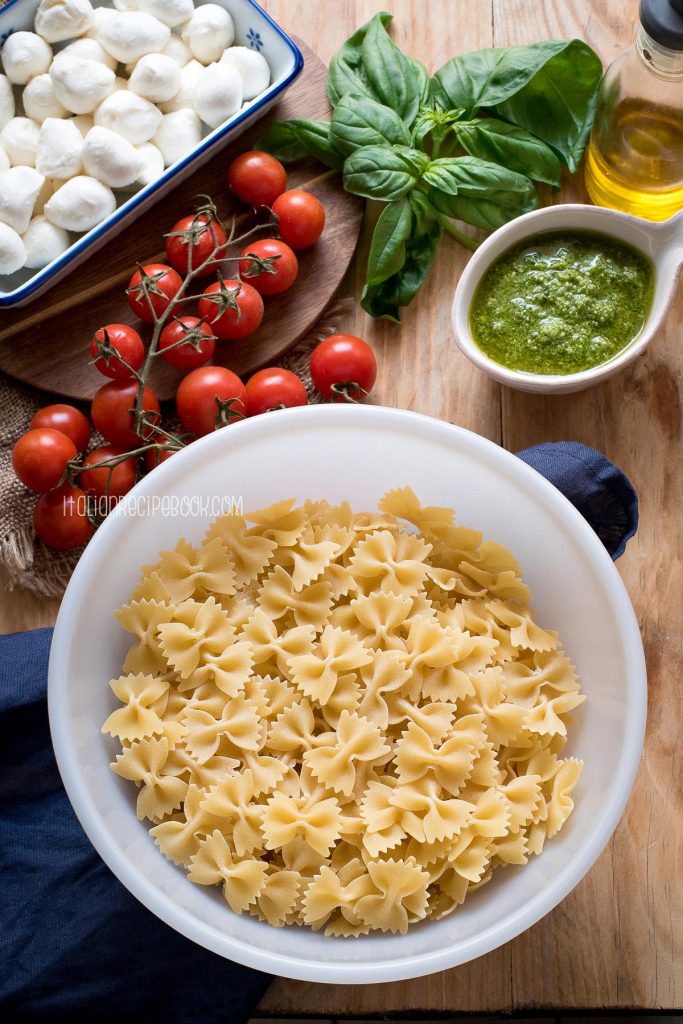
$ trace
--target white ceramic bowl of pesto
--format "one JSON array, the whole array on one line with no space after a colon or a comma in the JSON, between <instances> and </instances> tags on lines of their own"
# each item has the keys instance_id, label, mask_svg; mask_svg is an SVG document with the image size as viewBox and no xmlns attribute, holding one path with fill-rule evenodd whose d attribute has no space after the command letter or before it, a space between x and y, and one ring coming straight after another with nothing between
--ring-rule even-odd
<instances>
[{"instance_id":1,"label":"white ceramic bowl of pesto","mask_svg":"<svg viewBox=\"0 0 683 1024\"><path fill-rule=\"evenodd\" d=\"M563 495L531 468L490 441L454 425L399 410L378 407L320 406L275 412L241 422L199 440L144 478L114 511L88 545L65 594L55 630L49 668L48 698L53 743L65 787L86 833L111 870L144 905L185 936L227 958L267 972L313 982L360 984L402 980L451 968L495 949L537 922L574 888L598 858L623 813L639 764L646 717L646 676L639 630L626 590L612 561L591 528ZM275 928L230 910L218 889L196 885L162 855L135 812L135 789L108 768L118 750L100 727L116 703L107 681L118 676L130 639L113 619L113 610L130 597L141 568L183 536L197 543L227 496L242 500L245 511L285 497L347 499L356 510L374 508L384 491L409 483L424 503L455 506L458 520L505 544L519 559L541 623L558 629L589 699L575 714L567 751L586 762L575 793L575 810L560 834L524 867L496 870L493 879L447 919L413 926L406 935L372 935L356 939L335 939L302 927Z\"/></svg>"},{"instance_id":2,"label":"white ceramic bowl of pesto","mask_svg":"<svg viewBox=\"0 0 683 1024\"><path fill-rule=\"evenodd\" d=\"M452 305L452 327L457 344L467 357L487 375L509 387L529 392L563 394L590 387L618 373L642 354L656 335L674 296L683 259L683 211L665 221L656 223L606 208L580 204L564 204L543 209L521 216L495 231L474 253L458 282ZM497 259L509 249L542 233L561 230L594 232L628 245L643 253L654 266L654 289L649 315L637 336L609 360L579 372L553 375L511 369L492 359L478 346L472 334L470 323L471 306L478 286L486 272Z\"/></svg>"}]
</instances>

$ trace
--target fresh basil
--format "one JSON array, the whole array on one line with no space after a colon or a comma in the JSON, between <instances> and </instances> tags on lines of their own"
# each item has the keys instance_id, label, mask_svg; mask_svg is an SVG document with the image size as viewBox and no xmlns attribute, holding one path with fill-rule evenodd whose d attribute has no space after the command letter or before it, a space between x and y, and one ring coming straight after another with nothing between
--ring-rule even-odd
<instances>
[{"instance_id":1,"label":"fresh basil","mask_svg":"<svg viewBox=\"0 0 683 1024\"><path fill-rule=\"evenodd\" d=\"M370 23L361 48L362 64L366 78L374 93L382 103L392 108L409 125L413 122L428 88L428 77L424 68L416 61L406 57L391 39L381 19L376 17Z\"/></svg>"},{"instance_id":2,"label":"fresh basil","mask_svg":"<svg viewBox=\"0 0 683 1024\"><path fill-rule=\"evenodd\" d=\"M328 166L336 170L343 170L344 156L335 148L330 139L330 123L325 121L311 121L294 119L287 121L273 123L257 143L257 148L267 151L285 163L296 161L308 155L313 156Z\"/></svg>"},{"instance_id":3,"label":"fresh basil","mask_svg":"<svg viewBox=\"0 0 683 1024\"><path fill-rule=\"evenodd\" d=\"M369 286L378 285L395 274L403 267L406 257L406 244L411 234L413 217L409 199L404 197L385 206L375 226L368 261L367 281Z\"/></svg>"},{"instance_id":4,"label":"fresh basil","mask_svg":"<svg viewBox=\"0 0 683 1024\"><path fill-rule=\"evenodd\" d=\"M330 130L330 139L335 148L347 156L363 146L380 145L388 146L397 145L409 146L411 141L410 133L402 119L390 108L366 96L355 94L348 94L340 100L333 113Z\"/></svg>"},{"instance_id":5,"label":"fresh basil","mask_svg":"<svg viewBox=\"0 0 683 1024\"><path fill-rule=\"evenodd\" d=\"M374 94L368 85L363 64L362 46L369 29L373 24L388 25L392 19L392 15L386 12L380 12L373 19L362 26L348 39L330 61L327 83L327 94L330 102L334 107L346 93L365 94L373 98L381 98Z\"/></svg>"},{"instance_id":6,"label":"fresh basil","mask_svg":"<svg viewBox=\"0 0 683 1024\"><path fill-rule=\"evenodd\" d=\"M495 164L471 157L463 157L458 159L438 161L440 174L430 182L431 166L424 176L424 182L434 184L429 193L429 199L435 209L446 215L489 230L495 229L515 217L538 208L538 194L529 178ZM442 187L447 178L449 187Z\"/></svg>"},{"instance_id":7,"label":"fresh basil","mask_svg":"<svg viewBox=\"0 0 683 1024\"><path fill-rule=\"evenodd\" d=\"M453 123L452 129L458 142L469 155L501 165L525 175L533 180L556 186L560 185L562 166L560 160L548 145L524 129L510 123L494 118L481 118L473 121Z\"/></svg>"},{"instance_id":8,"label":"fresh basil","mask_svg":"<svg viewBox=\"0 0 683 1024\"><path fill-rule=\"evenodd\" d=\"M357 150L346 159L343 170L345 190L369 199L391 200L398 199L414 188L421 175L429 164L429 157L420 151L405 147L367 146Z\"/></svg>"}]
</instances>

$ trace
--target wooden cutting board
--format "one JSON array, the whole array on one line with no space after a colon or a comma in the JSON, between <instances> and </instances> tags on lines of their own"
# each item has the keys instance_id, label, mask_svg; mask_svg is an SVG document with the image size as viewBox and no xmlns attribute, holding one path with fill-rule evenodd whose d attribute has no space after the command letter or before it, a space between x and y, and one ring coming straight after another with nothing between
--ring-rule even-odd
<instances>
[{"instance_id":1,"label":"wooden cutting board","mask_svg":"<svg viewBox=\"0 0 683 1024\"><path fill-rule=\"evenodd\" d=\"M136 261L163 261L163 236L181 216L193 211L193 196L210 194L224 219L238 212L247 224L252 216L227 193L226 170L232 157L252 147L270 121L296 117L317 119L330 117L325 91L326 67L311 49L299 41L305 62L304 70L270 114L239 137L75 272L30 305L0 312L0 369L15 379L65 397L88 400L104 380L89 362L89 342L96 329L110 322L133 324L147 341L152 329L138 321L129 309L125 291ZM313 249L300 254L298 279L289 291L280 296L267 298L263 324L253 336L239 342L218 341L213 362L227 366L243 377L275 360L311 329L336 292L353 256L361 227L363 203L343 190L340 176L315 161L304 161L289 169L289 187L303 187L317 196L326 208L325 233ZM161 400L173 397L181 375L159 358L150 380Z\"/></svg>"}]
</instances>

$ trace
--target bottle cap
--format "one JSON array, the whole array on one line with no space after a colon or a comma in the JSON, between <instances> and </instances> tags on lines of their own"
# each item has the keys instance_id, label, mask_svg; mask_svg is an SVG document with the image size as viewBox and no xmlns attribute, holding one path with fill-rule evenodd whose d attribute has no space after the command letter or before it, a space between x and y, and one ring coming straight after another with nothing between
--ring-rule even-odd
<instances>
[{"instance_id":1,"label":"bottle cap","mask_svg":"<svg viewBox=\"0 0 683 1024\"><path fill-rule=\"evenodd\" d=\"M683 51L683 0L640 0L640 21L646 33L653 41L670 50Z\"/></svg>"}]
</instances>

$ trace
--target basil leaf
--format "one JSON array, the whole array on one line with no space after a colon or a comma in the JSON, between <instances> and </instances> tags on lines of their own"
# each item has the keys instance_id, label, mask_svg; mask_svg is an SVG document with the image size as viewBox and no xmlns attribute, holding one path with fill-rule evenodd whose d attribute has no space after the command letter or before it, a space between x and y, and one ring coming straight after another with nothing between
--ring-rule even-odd
<instances>
[{"instance_id":1,"label":"basil leaf","mask_svg":"<svg viewBox=\"0 0 683 1024\"><path fill-rule=\"evenodd\" d=\"M331 123L330 136L333 145L346 156L364 146L401 144L410 146L410 133L401 119L392 109L365 96L357 94L347 94L339 102L334 110Z\"/></svg>"},{"instance_id":2,"label":"basil leaf","mask_svg":"<svg viewBox=\"0 0 683 1024\"><path fill-rule=\"evenodd\" d=\"M401 146L391 148L383 146L367 146L357 150L347 158L344 164L344 186L346 190L360 196L373 199L394 200L402 197L414 187L420 176L429 164L429 158L422 152Z\"/></svg>"},{"instance_id":3,"label":"basil leaf","mask_svg":"<svg viewBox=\"0 0 683 1024\"><path fill-rule=\"evenodd\" d=\"M542 66L525 87L504 102L498 102L496 112L504 118L524 128L557 150L572 172L577 169L588 141L595 110L597 91L602 75L602 64L596 53L581 40L573 40L567 44Z\"/></svg>"},{"instance_id":4,"label":"basil leaf","mask_svg":"<svg viewBox=\"0 0 683 1024\"><path fill-rule=\"evenodd\" d=\"M406 197L385 206L376 224L372 239L368 262L367 281L370 286L379 284L398 272L403 267L406 257L406 242L410 237L413 219L410 203Z\"/></svg>"},{"instance_id":5,"label":"basil leaf","mask_svg":"<svg viewBox=\"0 0 683 1024\"><path fill-rule=\"evenodd\" d=\"M406 242L406 255L402 268L391 277L377 285L367 284L363 289L361 305L370 315L400 322L400 307L410 304L429 274L443 231L438 218L422 193L414 192L409 198L413 221L413 229L410 237Z\"/></svg>"},{"instance_id":6,"label":"basil leaf","mask_svg":"<svg viewBox=\"0 0 683 1024\"><path fill-rule=\"evenodd\" d=\"M537 208L538 196L533 184L528 178L500 166L471 157L463 157L433 162L441 164L439 171L442 180L447 174L450 179L450 192L439 186L432 187L428 198L436 210L449 216L488 230L495 229L515 217ZM431 167L424 177L426 183Z\"/></svg>"},{"instance_id":7,"label":"basil leaf","mask_svg":"<svg viewBox=\"0 0 683 1024\"><path fill-rule=\"evenodd\" d=\"M311 155L333 169L342 170L345 157L335 148L330 139L330 123L325 121L311 121L295 119L287 121L273 123L256 143L257 147L270 153L285 163L293 162L306 156Z\"/></svg>"},{"instance_id":8,"label":"basil leaf","mask_svg":"<svg viewBox=\"0 0 683 1024\"><path fill-rule=\"evenodd\" d=\"M393 16L386 12L380 12L370 21L361 26L343 45L330 61L327 82L327 92L330 103L335 106L346 93L364 94L378 99L368 85L362 65L362 44L371 25L376 21L381 25L389 24Z\"/></svg>"},{"instance_id":9,"label":"basil leaf","mask_svg":"<svg viewBox=\"0 0 683 1024\"><path fill-rule=\"evenodd\" d=\"M503 165L532 179L559 187L561 180L561 162L550 147L524 129L510 123L493 118L484 118L474 121L453 125L453 130L461 146L472 156Z\"/></svg>"},{"instance_id":10,"label":"basil leaf","mask_svg":"<svg viewBox=\"0 0 683 1024\"><path fill-rule=\"evenodd\" d=\"M376 17L370 24L362 44L362 66L366 80L380 101L394 110L409 125L413 122L425 97L428 84L428 77L425 70L419 62L404 55L389 36L381 20Z\"/></svg>"}]
</instances>

